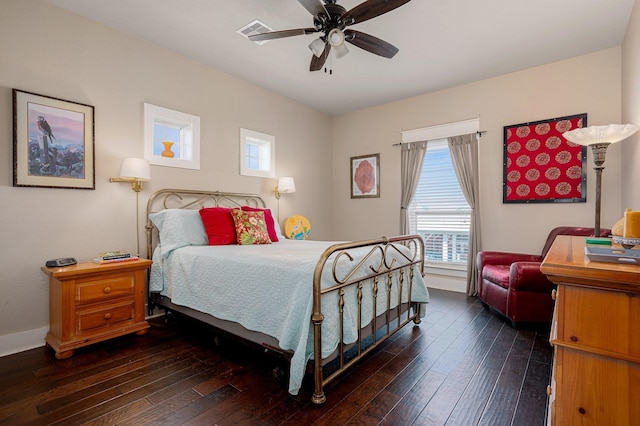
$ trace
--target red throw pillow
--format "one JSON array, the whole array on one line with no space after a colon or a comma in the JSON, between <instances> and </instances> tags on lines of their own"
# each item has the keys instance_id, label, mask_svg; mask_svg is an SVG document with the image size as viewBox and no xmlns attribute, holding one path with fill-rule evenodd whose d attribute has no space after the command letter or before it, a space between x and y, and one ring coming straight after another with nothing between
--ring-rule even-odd
<instances>
[{"instance_id":1,"label":"red throw pillow","mask_svg":"<svg viewBox=\"0 0 640 426\"><path fill-rule=\"evenodd\" d=\"M267 231L271 242L277 242L279 241L277 233L275 227L275 223L270 209L257 208L248 206L242 206L242 211L262 211L264 215L265 221L267 227Z\"/></svg>"},{"instance_id":2,"label":"red throw pillow","mask_svg":"<svg viewBox=\"0 0 640 426\"><path fill-rule=\"evenodd\" d=\"M206 233L208 237L209 245L225 245L236 244L237 240L236 227L231 212L231 208L219 207L202 208L199 211Z\"/></svg>"}]
</instances>

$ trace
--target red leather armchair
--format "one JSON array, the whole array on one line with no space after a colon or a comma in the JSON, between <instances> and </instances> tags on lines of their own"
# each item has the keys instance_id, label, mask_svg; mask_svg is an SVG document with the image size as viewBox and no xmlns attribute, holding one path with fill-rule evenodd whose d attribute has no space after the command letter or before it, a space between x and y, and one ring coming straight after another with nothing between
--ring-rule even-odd
<instances>
[{"instance_id":1,"label":"red leather armchair","mask_svg":"<svg viewBox=\"0 0 640 426\"><path fill-rule=\"evenodd\" d=\"M487 251L479 252L477 258L479 299L486 305L509 319L514 327L523 323L550 323L553 311L553 301L550 296L554 286L540 270L540 265L557 235L592 236L594 228L574 227L564 227L556 227L550 232L540 255ZM601 229L601 236L609 236L610 229Z\"/></svg>"}]
</instances>

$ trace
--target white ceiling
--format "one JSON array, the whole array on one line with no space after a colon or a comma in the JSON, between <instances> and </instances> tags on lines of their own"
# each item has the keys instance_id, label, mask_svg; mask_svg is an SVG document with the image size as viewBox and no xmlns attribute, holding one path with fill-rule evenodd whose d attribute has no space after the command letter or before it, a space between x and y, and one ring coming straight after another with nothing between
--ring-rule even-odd
<instances>
[{"instance_id":1,"label":"white ceiling","mask_svg":"<svg viewBox=\"0 0 640 426\"><path fill-rule=\"evenodd\" d=\"M329 59L334 73L309 72L311 53L307 46L318 34L278 39L259 45L239 35L235 31L257 18L275 30L313 27L312 15L295 0L45 0L50 3L162 46L300 102L330 115L335 115L564 59L620 45L629 19L634 0L414 0L388 13L351 27L383 39L399 48L399 53L392 59L381 58L349 44L350 53L342 59ZM338 4L349 10L364 0L338 0Z\"/></svg>"}]
</instances>

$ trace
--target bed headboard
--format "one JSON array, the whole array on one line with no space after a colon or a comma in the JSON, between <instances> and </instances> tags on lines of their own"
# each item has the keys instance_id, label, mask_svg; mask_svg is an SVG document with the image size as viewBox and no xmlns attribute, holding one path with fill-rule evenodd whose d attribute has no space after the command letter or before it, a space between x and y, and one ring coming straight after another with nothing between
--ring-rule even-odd
<instances>
[{"instance_id":1,"label":"bed headboard","mask_svg":"<svg viewBox=\"0 0 640 426\"><path fill-rule=\"evenodd\" d=\"M158 231L149 218L149 214L168 209L184 209L197 210L207 207L240 207L245 205L254 207L265 208L266 204L260 196L255 194L235 193L215 191L172 189L162 189L153 193L147 202L146 221L145 227L147 239L147 258L151 259L155 245L158 243Z\"/></svg>"}]
</instances>

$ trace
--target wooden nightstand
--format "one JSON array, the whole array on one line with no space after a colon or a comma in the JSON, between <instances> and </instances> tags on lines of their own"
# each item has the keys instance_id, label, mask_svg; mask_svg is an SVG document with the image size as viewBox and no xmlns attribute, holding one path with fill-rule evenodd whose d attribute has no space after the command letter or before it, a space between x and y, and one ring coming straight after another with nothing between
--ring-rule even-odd
<instances>
[{"instance_id":1,"label":"wooden nightstand","mask_svg":"<svg viewBox=\"0 0 640 426\"><path fill-rule=\"evenodd\" d=\"M40 268L49 276L50 302L50 329L45 340L56 352L56 358L63 359L71 357L74 353L75 349L101 341L131 333L146 334L149 326L145 319L146 272L152 262L146 259L106 264L86 262L66 267L50 268L44 267Z\"/></svg>"}]
</instances>

